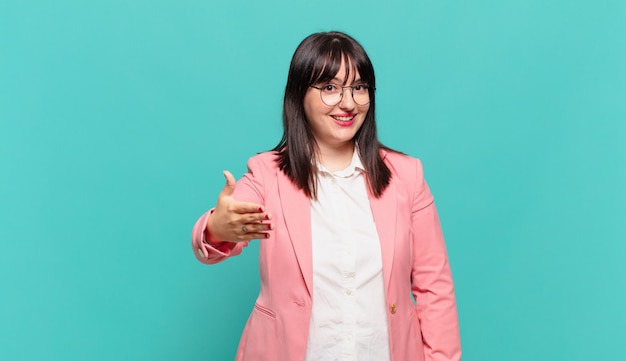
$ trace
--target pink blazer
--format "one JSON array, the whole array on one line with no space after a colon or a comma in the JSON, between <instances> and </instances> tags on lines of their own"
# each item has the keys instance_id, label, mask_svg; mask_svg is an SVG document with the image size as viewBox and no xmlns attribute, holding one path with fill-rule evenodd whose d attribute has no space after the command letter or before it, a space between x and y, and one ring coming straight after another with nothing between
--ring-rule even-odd
<instances>
[{"instance_id":1,"label":"pink blazer","mask_svg":"<svg viewBox=\"0 0 626 361\"><path fill-rule=\"evenodd\" d=\"M433 198L423 177L421 161L393 152L382 152L383 158L392 171L391 183L380 198L369 198L381 245L384 282L386 295L391 357L392 361L459 361L461 356L460 340L453 284L443 237ZM260 293L242 335L236 357L236 361L303 361L305 356L312 305L312 262L310 200L277 168L273 154L268 152L252 157L248 163L248 172L236 184L234 199L262 204L273 216L274 229L268 239L260 240L259 262L261 283ZM198 220L193 230L192 245L196 256L202 263L213 264L239 254L247 243L234 243L214 248L203 242L209 211Z\"/></svg>"}]
</instances>

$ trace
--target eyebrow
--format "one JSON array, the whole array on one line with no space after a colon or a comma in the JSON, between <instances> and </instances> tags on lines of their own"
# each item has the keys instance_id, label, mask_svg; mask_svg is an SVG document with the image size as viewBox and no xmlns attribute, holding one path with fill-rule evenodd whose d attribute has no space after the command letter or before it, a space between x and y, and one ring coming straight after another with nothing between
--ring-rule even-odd
<instances>
[{"instance_id":1,"label":"eyebrow","mask_svg":"<svg viewBox=\"0 0 626 361\"><path fill-rule=\"evenodd\" d=\"M358 79L353 79L355 80L351 83L355 84L364 83L361 79L362 78L356 78ZM343 80L338 78L339 77L335 77L330 81L335 81L343 84Z\"/></svg>"}]
</instances>

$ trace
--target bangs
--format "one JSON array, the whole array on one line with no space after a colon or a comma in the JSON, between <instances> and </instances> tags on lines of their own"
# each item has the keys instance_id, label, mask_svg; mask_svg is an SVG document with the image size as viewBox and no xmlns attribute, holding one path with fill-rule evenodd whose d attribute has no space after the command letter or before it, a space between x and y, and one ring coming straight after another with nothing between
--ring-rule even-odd
<instances>
[{"instance_id":1,"label":"bangs","mask_svg":"<svg viewBox=\"0 0 626 361\"><path fill-rule=\"evenodd\" d=\"M334 79L337 74L341 69L342 65L345 67L345 76L342 80L343 85L347 84L350 80L355 80L358 72L361 81L369 84L372 80L367 69L367 61L353 52L347 51L350 49L345 49L345 44L341 44L339 41L335 41L330 44L329 49L320 49L320 56L316 57L313 63L309 81L310 85L329 82Z\"/></svg>"}]
</instances>

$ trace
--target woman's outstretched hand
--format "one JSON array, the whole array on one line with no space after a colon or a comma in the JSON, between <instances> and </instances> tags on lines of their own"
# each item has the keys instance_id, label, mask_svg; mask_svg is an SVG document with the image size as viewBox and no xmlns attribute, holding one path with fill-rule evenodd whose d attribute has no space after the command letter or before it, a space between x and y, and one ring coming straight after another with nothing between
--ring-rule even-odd
<instances>
[{"instance_id":1,"label":"woman's outstretched hand","mask_svg":"<svg viewBox=\"0 0 626 361\"><path fill-rule=\"evenodd\" d=\"M263 206L258 204L245 202L238 202L232 197L235 187L236 182L234 176L228 171L224 171L224 175L226 179L226 184L220 193L218 199L217 204L207 223L207 229L213 241L225 241L236 242L247 241L255 239L264 239L269 237L268 231L272 229L271 215L264 210Z\"/></svg>"}]
</instances>

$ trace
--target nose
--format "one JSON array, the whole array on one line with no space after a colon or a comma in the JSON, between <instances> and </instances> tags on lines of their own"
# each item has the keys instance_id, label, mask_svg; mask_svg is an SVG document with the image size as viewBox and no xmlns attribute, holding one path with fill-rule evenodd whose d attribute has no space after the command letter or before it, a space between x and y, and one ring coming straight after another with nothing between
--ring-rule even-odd
<instances>
[{"instance_id":1,"label":"nose","mask_svg":"<svg viewBox=\"0 0 626 361\"><path fill-rule=\"evenodd\" d=\"M352 89L351 87L346 87L342 88L342 97L340 102L339 103L339 107L342 109L347 110L352 109L355 107L355 103L353 98Z\"/></svg>"}]
</instances>

